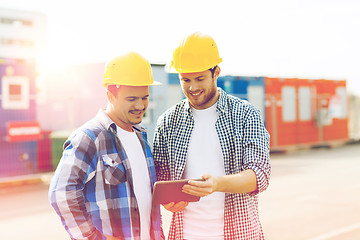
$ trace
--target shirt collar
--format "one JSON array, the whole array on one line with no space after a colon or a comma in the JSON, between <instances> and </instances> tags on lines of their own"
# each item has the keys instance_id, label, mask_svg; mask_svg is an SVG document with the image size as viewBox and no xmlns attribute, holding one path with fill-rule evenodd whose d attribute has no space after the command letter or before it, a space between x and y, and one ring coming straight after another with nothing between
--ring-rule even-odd
<instances>
[{"instance_id":1,"label":"shirt collar","mask_svg":"<svg viewBox=\"0 0 360 240\"><path fill-rule=\"evenodd\" d=\"M217 102L217 109L218 113L222 113L227 111L228 109L227 98L227 94L223 89L219 88L218 87L218 92L219 90L220 94L219 98Z\"/></svg>"}]
</instances>

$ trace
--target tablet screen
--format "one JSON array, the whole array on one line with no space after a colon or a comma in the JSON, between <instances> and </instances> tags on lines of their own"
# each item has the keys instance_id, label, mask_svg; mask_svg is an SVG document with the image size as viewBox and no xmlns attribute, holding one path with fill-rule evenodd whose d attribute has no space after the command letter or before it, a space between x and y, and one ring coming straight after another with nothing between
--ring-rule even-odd
<instances>
[{"instance_id":1,"label":"tablet screen","mask_svg":"<svg viewBox=\"0 0 360 240\"><path fill-rule=\"evenodd\" d=\"M182 201L191 202L195 202L200 200L200 197L187 194L183 192L182 191L182 187L190 180L188 179L184 179L186 180L164 181L159 181L155 183L153 195L153 203L156 204L164 204L172 202L178 202ZM197 179L195 180L204 181L201 179Z\"/></svg>"}]
</instances>

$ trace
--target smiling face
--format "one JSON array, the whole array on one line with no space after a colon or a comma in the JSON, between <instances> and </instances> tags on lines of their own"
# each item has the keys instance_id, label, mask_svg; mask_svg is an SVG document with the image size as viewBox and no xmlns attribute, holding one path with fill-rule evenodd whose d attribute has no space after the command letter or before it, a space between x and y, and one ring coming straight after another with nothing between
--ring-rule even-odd
<instances>
[{"instance_id":1,"label":"smiling face","mask_svg":"<svg viewBox=\"0 0 360 240\"><path fill-rule=\"evenodd\" d=\"M149 100L149 86L126 86L122 85L118 90L114 91L107 91L108 101L108 105L106 111L107 114L118 126L127 131L132 131L132 127L137 124L141 123L144 114L147 108Z\"/></svg>"},{"instance_id":2,"label":"smiling face","mask_svg":"<svg viewBox=\"0 0 360 240\"><path fill-rule=\"evenodd\" d=\"M197 109L205 109L210 107L216 103L218 99L220 94L217 90L217 86L216 81L220 73L220 69L218 66L215 70L213 77L210 69L202 72L192 73L180 73L179 76L182 89L184 94L189 101L192 106Z\"/></svg>"}]
</instances>

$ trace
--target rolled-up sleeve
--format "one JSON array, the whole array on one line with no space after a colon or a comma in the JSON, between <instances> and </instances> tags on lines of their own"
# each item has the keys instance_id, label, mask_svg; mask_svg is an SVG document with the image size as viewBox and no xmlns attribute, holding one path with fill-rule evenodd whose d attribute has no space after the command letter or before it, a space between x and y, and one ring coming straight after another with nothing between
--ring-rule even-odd
<instances>
[{"instance_id":1,"label":"rolled-up sleeve","mask_svg":"<svg viewBox=\"0 0 360 240\"><path fill-rule=\"evenodd\" d=\"M244 138L242 147L243 149L243 162L242 166L243 170L251 169L255 172L257 181L257 191L250 193L253 195L266 190L269 184L270 176L271 172L270 157L269 148L270 136L268 132L265 127L260 115L260 112L256 109L252 109L247 116L246 120L244 124L243 133Z\"/></svg>"}]
</instances>

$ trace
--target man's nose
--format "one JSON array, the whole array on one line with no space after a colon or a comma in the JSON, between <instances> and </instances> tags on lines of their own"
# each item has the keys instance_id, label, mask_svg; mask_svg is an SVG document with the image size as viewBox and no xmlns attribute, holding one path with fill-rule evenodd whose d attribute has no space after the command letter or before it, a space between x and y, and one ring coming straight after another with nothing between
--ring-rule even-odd
<instances>
[{"instance_id":1,"label":"man's nose","mask_svg":"<svg viewBox=\"0 0 360 240\"><path fill-rule=\"evenodd\" d=\"M137 101L135 105L135 108L138 110L143 110L145 108L145 104L141 101Z\"/></svg>"},{"instance_id":2,"label":"man's nose","mask_svg":"<svg viewBox=\"0 0 360 240\"><path fill-rule=\"evenodd\" d=\"M189 88L190 91L194 92L198 90L198 86L195 84L191 84Z\"/></svg>"}]
</instances>

